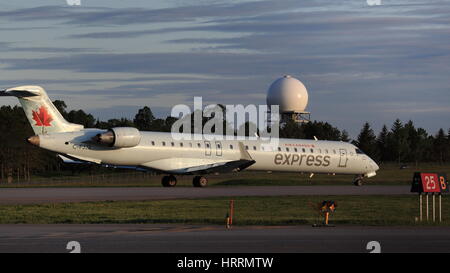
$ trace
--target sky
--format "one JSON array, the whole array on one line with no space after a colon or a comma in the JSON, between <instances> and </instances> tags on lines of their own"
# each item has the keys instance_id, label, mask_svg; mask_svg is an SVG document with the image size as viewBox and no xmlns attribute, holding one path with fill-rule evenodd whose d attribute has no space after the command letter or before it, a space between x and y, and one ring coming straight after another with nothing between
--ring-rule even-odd
<instances>
[{"instance_id":1,"label":"sky","mask_svg":"<svg viewBox=\"0 0 450 273\"><path fill-rule=\"evenodd\" d=\"M158 1L140 0L119 1L109 0L81 0L81 5L68 5L67 0L17 0L0 2L0 89L21 85L39 85L45 88L52 99L64 100L70 109L82 109L103 120L124 117L133 118L139 108L149 106L158 117L167 117L175 104L193 105L193 96L203 96L203 104L265 104L267 89L274 80L286 74L292 75L304 83L309 93L308 109L313 120L327 121L355 137L366 121L378 132L385 123L389 128L397 117L406 122L410 119L433 134L441 127L447 130L450 126L450 0L341 0L275 0L271 1L171 0ZM1 104L16 105L17 101L11 98L2 98ZM368 5L378 1L382 5Z\"/></svg>"}]
</instances>

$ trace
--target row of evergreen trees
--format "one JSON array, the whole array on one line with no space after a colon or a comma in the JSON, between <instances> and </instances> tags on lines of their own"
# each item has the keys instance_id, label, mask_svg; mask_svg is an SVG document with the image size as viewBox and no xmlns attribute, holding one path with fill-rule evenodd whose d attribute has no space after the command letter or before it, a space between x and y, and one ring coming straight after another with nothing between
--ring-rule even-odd
<instances>
[{"instance_id":1,"label":"row of evergreen trees","mask_svg":"<svg viewBox=\"0 0 450 273\"><path fill-rule=\"evenodd\" d=\"M385 124L377 136L368 123L365 123L357 139L353 142L370 156L380 162L390 161L403 162L413 162L417 164L424 161L431 162L440 162L438 163L450 162L450 129L446 132L441 128L436 135L430 135L424 128L416 128L411 120L404 124L398 118L389 130Z\"/></svg>"},{"instance_id":2,"label":"row of evergreen trees","mask_svg":"<svg viewBox=\"0 0 450 273\"><path fill-rule=\"evenodd\" d=\"M297 124L293 122L289 122L281 129L280 133L281 137L290 138L312 139L316 137L323 140L334 140L350 142L357 146L368 155L379 163L386 162L411 163L417 164L421 162L437 162L441 164L446 162L450 162L450 129L446 132L441 128L435 135L429 134L424 128L416 128L414 124L411 120L404 124L397 118L389 129L385 124L377 135L368 123L366 122L355 140L350 140L348 134L345 130L341 131L325 122L312 122L304 124Z\"/></svg>"},{"instance_id":3,"label":"row of evergreen trees","mask_svg":"<svg viewBox=\"0 0 450 273\"><path fill-rule=\"evenodd\" d=\"M352 141L345 130L340 130L326 122L312 122L304 124L297 124L291 121L284 124L280 130L280 137L287 138L312 139L316 137L322 140L351 141L378 162L394 161L399 163L412 162L416 163L425 162L437 162L441 163L450 162L450 128L447 133L441 128L436 135L432 135L422 128L416 128L411 120L404 125L400 120L396 120L389 130L385 125L377 135L369 124L365 123L357 139ZM31 175L39 173L44 174L60 169L61 163L53 153L34 147L26 143L25 139L34 134L20 106L1 106L0 111L0 130L1 134L0 149L0 177L3 182L6 177L15 177L19 179L29 179ZM135 127L141 130L169 132L176 119L172 117L162 118L156 118L149 107L144 107L137 112L133 120L125 118L102 121L95 119L92 115L81 110L74 110L68 111L65 102L57 100L54 104L65 118L70 122L81 124L88 128L101 128L105 129L122 126L128 126Z\"/></svg>"}]
</instances>

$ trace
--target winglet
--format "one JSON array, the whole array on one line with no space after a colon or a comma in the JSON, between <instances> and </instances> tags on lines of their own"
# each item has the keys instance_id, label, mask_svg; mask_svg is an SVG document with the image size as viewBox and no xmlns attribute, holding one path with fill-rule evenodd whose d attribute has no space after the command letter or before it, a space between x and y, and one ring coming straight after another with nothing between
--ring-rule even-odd
<instances>
[{"instance_id":1,"label":"winglet","mask_svg":"<svg viewBox=\"0 0 450 273\"><path fill-rule=\"evenodd\" d=\"M240 157L241 160L246 160L253 161L253 159L245 148L243 143L241 142L239 142L239 143Z\"/></svg>"}]
</instances>

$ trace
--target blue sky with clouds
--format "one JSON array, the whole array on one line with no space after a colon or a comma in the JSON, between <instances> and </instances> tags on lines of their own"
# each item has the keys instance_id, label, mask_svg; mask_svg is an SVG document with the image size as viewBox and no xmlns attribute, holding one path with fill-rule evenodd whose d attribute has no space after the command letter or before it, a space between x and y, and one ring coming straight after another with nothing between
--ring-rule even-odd
<instances>
[{"instance_id":1,"label":"blue sky with clouds","mask_svg":"<svg viewBox=\"0 0 450 273\"><path fill-rule=\"evenodd\" d=\"M254 1L185 0L143 1L81 0L81 6L68 6L66 0L16 1L0 2L0 86L7 87L25 84L37 84L43 86L53 99L64 99L71 109L84 109L102 119L116 118L123 116L131 117L144 105L150 106L159 117L168 115L172 106L181 103L193 105L193 96L203 96L204 103L243 104L264 104L267 88L275 79L285 74L293 75L302 81L308 89L310 100L308 107L313 119L327 121L356 135L364 122L369 121L377 131L385 123L389 125L397 117L405 121L412 119L418 125L434 133L441 127L450 128L450 1L382 0L382 6L369 6L365 0L332 1L292 0ZM2 99L3 104L16 104L13 99Z\"/></svg>"}]
</instances>

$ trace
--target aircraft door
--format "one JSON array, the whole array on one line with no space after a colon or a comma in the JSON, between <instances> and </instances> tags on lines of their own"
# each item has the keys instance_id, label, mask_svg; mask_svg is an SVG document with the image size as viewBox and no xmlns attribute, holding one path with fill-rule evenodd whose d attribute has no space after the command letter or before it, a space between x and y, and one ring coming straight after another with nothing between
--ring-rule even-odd
<instances>
[{"instance_id":1,"label":"aircraft door","mask_svg":"<svg viewBox=\"0 0 450 273\"><path fill-rule=\"evenodd\" d=\"M211 145L210 141L204 141L205 149L205 155L207 156L211 156Z\"/></svg>"},{"instance_id":2,"label":"aircraft door","mask_svg":"<svg viewBox=\"0 0 450 273\"><path fill-rule=\"evenodd\" d=\"M216 147L216 155L218 156L222 156L222 145L220 141L216 141L215 143Z\"/></svg>"},{"instance_id":3,"label":"aircraft door","mask_svg":"<svg viewBox=\"0 0 450 273\"><path fill-rule=\"evenodd\" d=\"M347 167L347 163L348 159L347 157L347 153L346 149L339 149L340 157L339 163L339 167Z\"/></svg>"}]
</instances>

